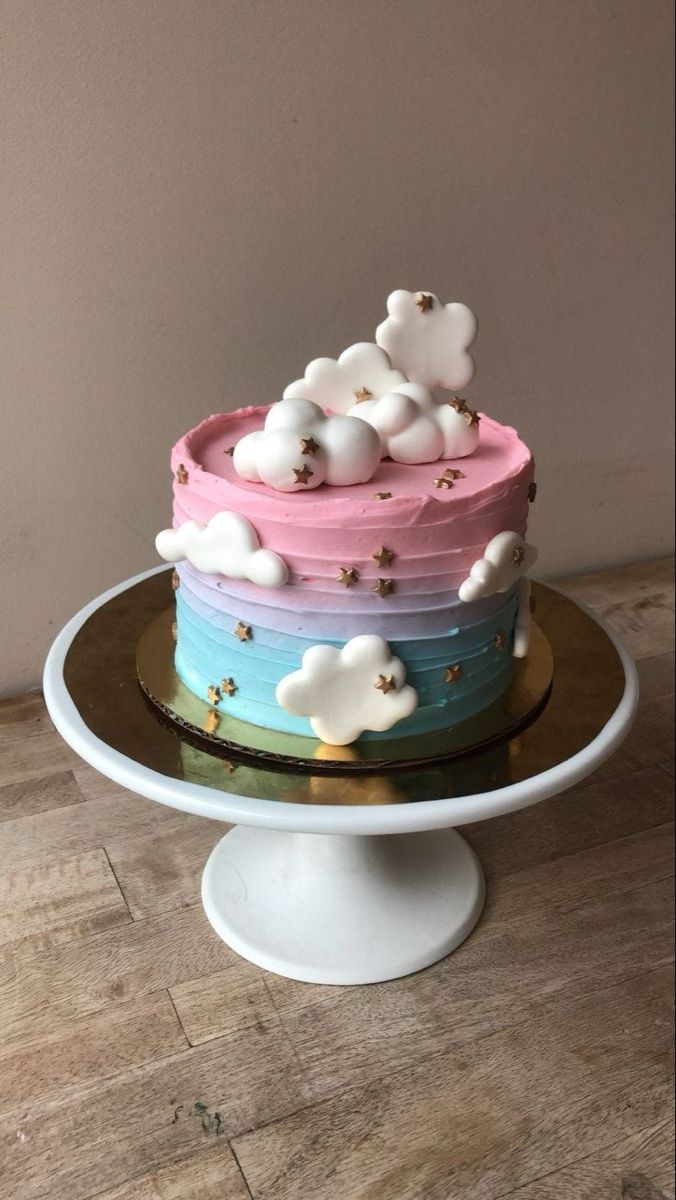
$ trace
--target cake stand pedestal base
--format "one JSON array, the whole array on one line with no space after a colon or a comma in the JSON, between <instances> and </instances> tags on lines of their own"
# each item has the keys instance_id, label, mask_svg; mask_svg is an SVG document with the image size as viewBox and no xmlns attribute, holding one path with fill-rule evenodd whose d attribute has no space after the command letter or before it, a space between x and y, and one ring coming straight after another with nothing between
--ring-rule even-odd
<instances>
[{"instance_id":1,"label":"cake stand pedestal base","mask_svg":"<svg viewBox=\"0 0 676 1200\"><path fill-rule=\"evenodd\" d=\"M218 935L241 956L272 972L305 982L342 985L376 983L413 973L445 957L469 935L482 911L485 893L483 873L474 852L453 828L406 834L367 836L296 833L238 826L221 839L211 854L203 873L202 898L207 917Z\"/></svg>"}]
</instances>

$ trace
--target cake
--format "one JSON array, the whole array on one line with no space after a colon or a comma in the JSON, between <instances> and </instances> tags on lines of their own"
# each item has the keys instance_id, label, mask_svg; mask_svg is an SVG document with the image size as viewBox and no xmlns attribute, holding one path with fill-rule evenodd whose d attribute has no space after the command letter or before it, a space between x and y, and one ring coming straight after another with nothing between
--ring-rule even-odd
<instances>
[{"instance_id":1,"label":"cake","mask_svg":"<svg viewBox=\"0 0 676 1200\"><path fill-rule=\"evenodd\" d=\"M211 415L177 442L170 457L174 481L173 526L157 535L158 553L175 566L176 631L175 668L184 685L211 706L213 729L224 712L248 724L343 745L362 739L420 738L452 727L487 708L509 688L516 658L527 654L530 623L528 572L537 554L525 539L529 507L535 496L533 456L515 430L474 409L459 395L474 375L469 349L475 333L475 318L464 304L443 304L433 293L396 291L387 300L387 314L372 343L358 343L335 359L316 359L273 405Z\"/></svg>"}]
</instances>

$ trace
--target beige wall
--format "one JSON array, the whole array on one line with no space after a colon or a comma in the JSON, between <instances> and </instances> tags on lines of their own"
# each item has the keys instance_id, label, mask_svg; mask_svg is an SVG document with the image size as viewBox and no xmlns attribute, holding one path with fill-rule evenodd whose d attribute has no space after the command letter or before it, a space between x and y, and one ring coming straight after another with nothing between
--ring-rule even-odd
<instances>
[{"instance_id":1,"label":"beige wall","mask_svg":"<svg viewBox=\"0 0 676 1200\"><path fill-rule=\"evenodd\" d=\"M3 0L0 84L4 139L0 208L2 404L2 564L0 648L2 692L37 684L49 640L70 614L105 587L156 562L152 537L170 513L168 448L181 432L215 409L273 400L309 359L371 336L392 287L427 288L471 304L481 319L472 401L519 427L538 455L540 487L532 524L545 575L667 553L673 541L667 506L670 469L670 139L668 126L671 4L660 0L59 0Z\"/></svg>"}]
</instances>

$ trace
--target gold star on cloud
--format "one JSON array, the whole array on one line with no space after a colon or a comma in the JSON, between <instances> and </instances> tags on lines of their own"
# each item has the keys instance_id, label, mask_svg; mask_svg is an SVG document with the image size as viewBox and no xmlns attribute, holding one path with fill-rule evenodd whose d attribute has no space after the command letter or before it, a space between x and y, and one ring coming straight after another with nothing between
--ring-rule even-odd
<instances>
[{"instance_id":1,"label":"gold star on cloud","mask_svg":"<svg viewBox=\"0 0 676 1200\"><path fill-rule=\"evenodd\" d=\"M478 426L480 422L480 416L476 410L470 409L465 400L459 397L455 396L450 402L451 407L457 412L463 416L468 426Z\"/></svg>"},{"instance_id":2,"label":"gold star on cloud","mask_svg":"<svg viewBox=\"0 0 676 1200\"><path fill-rule=\"evenodd\" d=\"M187 485L189 478L189 474L183 463L180 463L176 471L175 476L178 483L182 485Z\"/></svg>"},{"instance_id":3,"label":"gold star on cloud","mask_svg":"<svg viewBox=\"0 0 676 1200\"><path fill-rule=\"evenodd\" d=\"M395 556L394 552L384 546L382 546L374 552L371 557L380 568L389 566Z\"/></svg>"},{"instance_id":4,"label":"gold star on cloud","mask_svg":"<svg viewBox=\"0 0 676 1200\"><path fill-rule=\"evenodd\" d=\"M387 578L378 578L372 589L372 591L379 595L380 597L384 597L392 593L394 589L394 580Z\"/></svg>"},{"instance_id":5,"label":"gold star on cloud","mask_svg":"<svg viewBox=\"0 0 676 1200\"><path fill-rule=\"evenodd\" d=\"M353 567L340 567L336 580L347 588L351 587L355 583L359 581L359 572Z\"/></svg>"},{"instance_id":6,"label":"gold star on cloud","mask_svg":"<svg viewBox=\"0 0 676 1200\"><path fill-rule=\"evenodd\" d=\"M454 486L453 480L449 476L445 475L433 480L435 488L439 489L448 490Z\"/></svg>"},{"instance_id":7,"label":"gold star on cloud","mask_svg":"<svg viewBox=\"0 0 676 1200\"><path fill-rule=\"evenodd\" d=\"M312 437L300 439L301 452L302 454L312 456L316 455L320 448L319 443Z\"/></svg>"},{"instance_id":8,"label":"gold star on cloud","mask_svg":"<svg viewBox=\"0 0 676 1200\"><path fill-rule=\"evenodd\" d=\"M433 306L433 298L430 294L419 292L416 296L415 302L421 313L431 310Z\"/></svg>"},{"instance_id":9,"label":"gold star on cloud","mask_svg":"<svg viewBox=\"0 0 676 1200\"><path fill-rule=\"evenodd\" d=\"M372 498L376 500L384 500L388 499L392 497L392 492L376 492Z\"/></svg>"},{"instance_id":10,"label":"gold star on cloud","mask_svg":"<svg viewBox=\"0 0 676 1200\"><path fill-rule=\"evenodd\" d=\"M222 698L221 689L216 685L211 684L207 689L207 694L209 701L216 706Z\"/></svg>"},{"instance_id":11,"label":"gold star on cloud","mask_svg":"<svg viewBox=\"0 0 676 1200\"><path fill-rule=\"evenodd\" d=\"M221 683L221 689L223 693L229 697L233 696L238 690L237 686L232 678L228 677L223 679Z\"/></svg>"},{"instance_id":12,"label":"gold star on cloud","mask_svg":"<svg viewBox=\"0 0 676 1200\"><path fill-rule=\"evenodd\" d=\"M388 694L391 690L396 690L397 685L392 675L379 674L374 687L379 690L384 694Z\"/></svg>"},{"instance_id":13,"label":"gold star on cloud","mask_svg":"<svg viewBox=\"0 0 676 1200\"><path fill-rule=\"evenodd\" d=\"M238 621L235 627L234 632L235 636L242 642L252 639L252 631L251 626L242 621Z\"/></svg>"},{"instance_id":14,"label":"gold star on cloud","mask_svg":"<svg viewBox=\"0 0 676 1200\"><path fill-rule=\"evenodd\" d=\"M373 393L363 385L359 389L354 390L353 394L358 404L373 398Z\"/></svg>"},{"instance_id":15,"label":"gold star on cloud","mask_svg":"<svg viewBox=\"0 0 676 1200\"><path fill-rule=\"evenodd\" d=\"M296 478L296 482L306 485L315 472L311 471L307 465L304 465L300 468L292 468L294 474Z\"/></svg>"}]
</instances>

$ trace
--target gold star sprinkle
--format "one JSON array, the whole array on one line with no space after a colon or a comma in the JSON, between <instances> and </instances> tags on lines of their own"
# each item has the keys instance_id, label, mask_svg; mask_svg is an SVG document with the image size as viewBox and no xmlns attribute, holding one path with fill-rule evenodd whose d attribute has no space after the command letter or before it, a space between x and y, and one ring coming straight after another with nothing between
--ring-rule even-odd
<instances>
[{"instance_id":1,"label":"gold star sprinkle","mask_svg":"<svg viewBox=\"0 0 676 1200\"><path fill-rule=\"evenodd\" d=\"M359 572L353 567L341 567L337 576L336 575L336 580L347 588L351 587L355 583L359 581Z\"/></svg>"},{"instance_id":2,"label":"gold star sprinkle","mask_svg":"<svg viewBox=\"0 0 676 1200\"><path fill-rule=\"evenodd\" d=\"M176 641L177 639L177 624L174 620L171 627L171 632L173 640Z\"/></svg>"},{"instance_id":3,"label":"gold star sprinkle","mask_svg":"<svg viewBox=\"0 0 676 1200\"><path fill-rule=\"evenodd\" d=\"M221 682L221 689L223 693L229 697L233 696L237 691L238 689L232 678L228 677L223 679Z\"/></svg>"},{"instance_id":4,"label":"gold star sprinkle","mask_svg":"<svg viewBox=\"0 0 676 1200\"><path fill-rule=\"evenodd\" d=\"M395 556L394 552L383 546L373 553L372 558L380 568L389 566Z\"/></svg>"},{"instance_id":5,"label":"gold star sprinkle","mask_svg":"<svg viewBox=\"0 0 676 1200\"><path fill-rule=\"evenodd\" d=\"M233 456L235 449L235 445L228 447L224 450L224 454L228 455L229 456Z\"/></svg>"},{"instance_id":6,"label":"gold star sprinkle","mask_svg":"<svg viewBox=\"0 0 676 1200\"><path fill-rule=\"evenodd\" d=\"M252 631L251 626L241 621L238 621L233 632L240 642L246 641L252 639Z\"/></svg>"},{"instance_id":7,"label":"gold star sprinkle","mask_svg":"<svg viewBox=\"0 0 676 1200\"><path fill-rule=\"evenodd\" d=\"M307 438L302 438L300 442L301 449L301 453L305 455L314 456L319 451L320 447L319 443L312 437Z\"/></svg>"},{"instance_id":8,"label":"gold star sprinkle","mask_svg":"<svg viewBox=\"0 0 676 1200\"><path fill-rule=\"evenodd\" d=\"M207 692L208 699L212 704L217 705L222 698L221 689L215 685L209 685Z\"/></svg>"},{"instance_id":9,"label":"gold star sprinkle","mask_svg":"<svg viewBox=\"0 0 676 1200\"><path fill-rule=\"evenodd\" d=\"M203 728L206 733L211 734L215 733L220 723L220 716L215 710L211 709L208 713L205 719Z\"/></svg>"},{"instance_id":10,"label":"gold star sprinkle","mask_svg":"<svg viewBox=\"0 0 676 1200\"><path fill-rule=\"evenodd\" d=\"M459 681L463 675L463 668L461 664L456 664L452 666L446 667L444 673L445 683L454 683Z\"/></svg>"},{"instance_id":11,"label":"gold star sprinkle","mask_svg":"<svg viewBox=\"0 0 676 1200\"><path fill-rule=\"evenodd\" d=\"M189 475L187 470L182 462L178 467L176 471L176 479L179 484L183 485L187 484L189 479Z\"/></svg>"},{"instance_id":12,"label":"gold star sprinkle","mask_svg":"<svg viewBox=\"0 0 676 1200\"><path fill-rule=\"evenodd\" d=\"M173 590L177 590L180 585L180 578L177 571L174 569L171 574L171 585Z\"/></svg>"},{"instance_id":13,"label":"gold star sprinkle","mask_svg":"<svg viewBox=\"0 0 676 1200\"><path fill-rule=\"evenodd\" d=\"M373 398L373 393L364 386L363 385L359 388L352 392L358 404Z\"/></svg>"},{"instance_id":14,"label":"gold star sprinkle","mask_svg":"<svg viewBox=\"0 0 676 1200\"><path fill-rule=\"evenodd\" d=\"M444 475L452 479L453 480L462 479L466 477L462 470L449 468L444 471Z\"/></svg>"},{"instance_id":15,"label":"gold star sprinkle","mask_svg":"<svg viewBox=\"0 0 676 1200\"><path fill-rule=\"evenodd\" d=\"M384 578L378 578L376 584L373 586L372 590L381 597L384 597L392 593L394 589L394 582L392 579Z\"/></svg>"},{"instance_id":16,"label":"gold star sprinkle","mask_svg":"<svg viewBox=\"0 0 676 1200\"><path fill-rule=\"evenodd\" d=\"M433 299L431 295L425 293L419 292L416 296L415 302L421 313L423 313L433 308Z\"/></svg>"},{"instance_id":17,"label":"gold star sprinkle","mask_svg":"<svg viewBox=\"0 0 676 1200\"><path fill-rule=\"evenodd\" d=\"M528 493L528 499L531 504L535 501L537 494L537 484L534 480L529 484Z\"/></svg>"},{"instance_id":18,"label":"gold star sprinkle","mask_svg":"<svg viewBox=\"0 0 676 1200\"><path fill-rule=\"evenodd\" d=\"M227 759L223 759L222 764L223 768L230 774L234 773L236 769L236 765Z\"/></svg>"},{"instance_id":19,"label":"gold star sprinkle","mask_svg":"<svg viewBox=\"0 0 676 1200\"><path fill-rule=\"evenodd\" d=\"M468 426L479 425L480 419L478 412L469 408L465 400L459 397L455 396L449 403L459 414L463 415Z\"/></svg>"},{"instance_id":20,"label":"gold star sprinkle","mask_svg":"<svg viewBox=\"0 0 676 1200\"><path fill-rule=\"evenodd\" d=\"M307 484L309 480L314 474L307 465L304 465L300 468L293 468L293 472L296 478L296 482L303 484Z\"/></svg>"},{"instance_id":21,"label":"gold star sprinkle","mask_svg":"<svg viewBox=\"0 0 676 1200\"><path fill-rule=\"evenodd\" d=\"M512 555L512 564L516 567L520 567L523 563L525 559L525 549L523 545L519 545L514 548Z\"/></svg>"},{"instance_id":22,"label":"gold star sprinkle","mask_svg":"<svg viewBox=\"0 0 676 1200\"><path fill-rule=\"evenodd\" d=\"M501 651L505 649L507 642L507 634L503 631L499 631L495 636L494 640L494 644L497 649Z\"/></svg>"},{"instance_id":23,"label":"gold star sprinkle","mask_svg":"<svg viewBox=\"0 0 676 1200\"><path fill-rule=\"evenodd\" d=\"M388 492L376 492L372 498L376 500L384 500L388 499L392 497L392 493Z\"/></svg>"},{"instance_id":24,"label":"gold star sprinkle","mask_svg":"<svg viewBox=\"0 0 676 1200\"><path fill-rule=\"evenodd\" d=\"M397 685L392 675L387 675L379 674L374 687L379 690L384 694L388 694L391 690L396 690Z\"/></svg>"},{"instance_id":25,"label":"gold star sprinkle","mask_svg":"<svg viewBox=\"0 0 676 1200\"><path fill-rule=\"evenodd\" d=\"M433 479L435 488L448 490L454 486L453 481L449 476L445 475L444 476Z\"/></svg>"}]
</instances>

